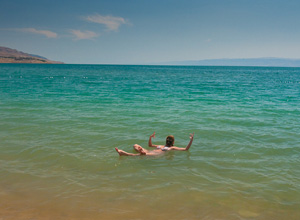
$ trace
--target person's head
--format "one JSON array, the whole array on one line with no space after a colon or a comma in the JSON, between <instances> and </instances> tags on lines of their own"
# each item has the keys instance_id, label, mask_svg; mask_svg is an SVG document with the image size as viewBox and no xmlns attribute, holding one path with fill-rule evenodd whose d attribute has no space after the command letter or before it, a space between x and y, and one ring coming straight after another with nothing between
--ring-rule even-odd
<instances>
[{"instance_id":1,"label":"person's head","mask_svg":"<svg viewBox=\"0 0 300 220\"><path fill-rule=\"evenodd\" d=\"M174 145L175 139L173 135L169 135L168 137L167 135L166 142L166 146L170 146L169 147Z\"/></svg>"}]
</instances>

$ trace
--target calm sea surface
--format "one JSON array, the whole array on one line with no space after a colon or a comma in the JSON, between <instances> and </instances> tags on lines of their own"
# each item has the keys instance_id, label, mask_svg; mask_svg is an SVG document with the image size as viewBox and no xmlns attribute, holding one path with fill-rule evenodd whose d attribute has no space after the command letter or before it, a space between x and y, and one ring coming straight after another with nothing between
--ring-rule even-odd
<instances>
[{"instance_id":1,"label":"calm sea surface","mask_svg":"<svg viewBox=\"0 0 300 220\"><path fill-rule=\"evenodd\" d=\"M56 65L0 64L0 219L264 219L300 219L300 68L226 67L127 66L83 65ZM167 135L174 134L176 147L185 147L189 141L189 134L195 132L193 145L188 152L168 152L158 157L121 157L115 152L114 146L134 154L132 145L137 143L147 148L148 137L155 131L154 144L163 144Z\"/></svg>"}]
</instances>

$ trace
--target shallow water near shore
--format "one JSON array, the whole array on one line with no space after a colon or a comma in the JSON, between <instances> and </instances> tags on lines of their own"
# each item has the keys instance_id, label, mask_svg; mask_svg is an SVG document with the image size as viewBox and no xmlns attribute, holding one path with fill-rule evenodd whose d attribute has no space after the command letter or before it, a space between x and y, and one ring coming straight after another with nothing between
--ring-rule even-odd
<instances>
[{"instance_id":1,"label":"shallow water near shore","mask_svg":"<svg viewBox=\"0 0 300 220\"><path fill-rule=\"evenodd\" d=\"M54 65L0 64L0 219L189 219L300 219L300 68L238 67L134 66L84 65ZM137 143L147 148L148 138L155 130L156 134L153 144L163 144L167 135L175 135L175 146L184 147L189 143L189 133L196 132L193 144L188 152L166 152L163 156L121 157L115 152L114 146L134 154L132 145Z\"/></svg>"}]
</instances>

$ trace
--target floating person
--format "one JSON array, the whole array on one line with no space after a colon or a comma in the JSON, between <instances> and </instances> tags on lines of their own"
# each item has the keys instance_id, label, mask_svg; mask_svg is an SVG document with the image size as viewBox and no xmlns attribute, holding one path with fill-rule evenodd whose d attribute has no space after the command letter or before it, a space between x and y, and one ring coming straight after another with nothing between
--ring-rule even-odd
<instances>
[{"instance_id":1,"label":"floating person","mask_svg":"<svg viewBox=\"0 0 300 220\"><path fill-rule=\"evenodd\" d=\"M173 135L171 135L167 136L165 145L156 145L152 144L152 138L155 138L155 132L149 137L148 146L150 147L157 148L153 150L147 150L137 144L133 145L133 148L138 152L137 154L129 153L119 149L116 146L115 150L119 153L120 156L130 156L153 155L159 155L165 152L166 151L174 150L181 151L188 151L191 146L193 141L194 133L192 134L190 134L190 141L188 145L184 148L182 148L174 146L175 139Z\"/></svg>"}]
</instances>

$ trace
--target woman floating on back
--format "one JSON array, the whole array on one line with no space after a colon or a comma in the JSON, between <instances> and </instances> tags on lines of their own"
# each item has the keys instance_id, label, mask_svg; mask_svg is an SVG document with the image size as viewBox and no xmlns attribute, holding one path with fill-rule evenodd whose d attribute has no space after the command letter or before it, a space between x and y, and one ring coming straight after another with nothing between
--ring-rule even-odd
<instances>
[{"instance_id":1,"label":"woman floating on back","mask_svg":"<svg viewBox=\"0 0 300 220\"><path fill-rule=\"evenodd\" d=\"M133 148L139 153L135 154L129 153L122 150L120 150L117 148L115 148L117 152L118 152L120 156L131 156L150 155L158 155L163 153L166 151L174 150L181 151L185 151L189 150L190 146L192 145L194 134L190 134L190 141L188 145L184 148L181 148L174 146L175 139L173 135L171 135L167 136L165 145L156 145L152 144L152 138L155 138L155 132L151 135L150 135L148 143L148 146L151 147L155 148L154 150L150 150L150 151L143 148L139 145L137 144L133 145Z\"/></svg>"}]
</instances>

